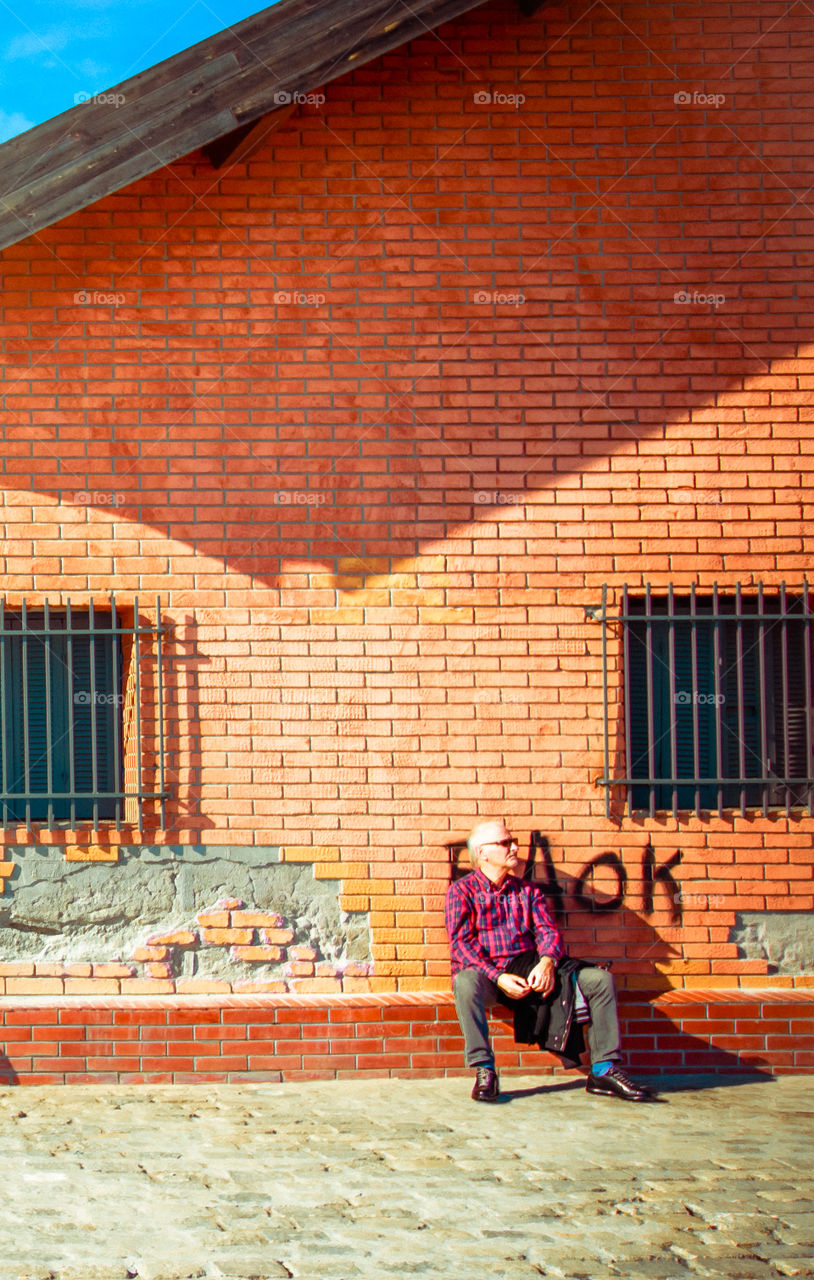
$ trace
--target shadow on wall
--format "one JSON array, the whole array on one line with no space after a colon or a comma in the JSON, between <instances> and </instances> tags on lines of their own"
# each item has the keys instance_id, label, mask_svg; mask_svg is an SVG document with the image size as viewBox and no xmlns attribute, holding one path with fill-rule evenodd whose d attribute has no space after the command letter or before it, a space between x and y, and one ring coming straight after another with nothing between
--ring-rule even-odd
<instances>
[{"instance_id":1,"label":"shadow on wall","mask_svg":"<svg viewBox=\"0 0 814 1280\"><path fill-rule=\"evenodd\" d=\"M618 985L652 993L674 989L668 978L655 967L660 962L669 962L682 955L679 939L662 936L680 931L682 916L682 890L671 872L680 861L680 852L656 866L652 846L646 845L641 856L643 910L637 911L628 905L628 875L620 857L610 851L597 854L575 876L555 866L547 836L532 832L523 878L539 884L546 896L548 908L561 929L570 954L579 958L610 962ZM451 841L447 846L451 857L450 878L455 880L471 871L464 841Z\"/></svg>"},{"instance_id":2,"label":"shadow on wall","mask_svg":"<svg viewBox=\"0 0 814 1280\"><path fill-rule=\"evenodd\" d=\"M694 1035L708 1020L703 1004L690 1031L682 1025L692 1006L678 1004L671 1010L654 1003L654 999L675 989L657 966L681 956L682 889L671 874L681 854L657 865L650 844L643 849L642 861L644 909L641 913L626 906L627 874L619 856L609 852L596 855L576 877L555 867L547 837L533 831L522 878L539 884L546 896L548 908L562 931L570 956L599 962L610 961L619 993L624 1057L633 1069L645 1072L675 1071L679 1080L695 1072L741 1074L740 1083L771 1078L771 1055L748 1047L737 1053L715 1044L712 1035L737 1035L733 1016L727 1028L713 1022L708 1036ZM471 870L464 841L449 842L450 880L457 880ZM614 891L605 892L593 886L594 871L608 867L617 876ZM496 1006L492 1016L511 1032L514 1017L510 1006ZM552 1065L560 1063L554 1055L544 1054L542 1060ZM667 918L670 924L653 924L648 917ZM708 990L709 1003L715 1006L716 989ZM676 1084L675 1088L693 1088L692 1083ZM749 1035L740 1030L740 1039L748 1041ZM504 1040L503 1050L510 1049L509 1041Z\"/></svg>"},{"instance_id":3,"label":"shadow on wall","mask_svg":"<svg viewBox=\"0 0 814 1280\"><path fill-rule=\"evenodd\" d=\"M9 1086L19 1084L18 1076L8 1057L4 1054L0 1053L0 1086Z\"/></svg>"},{"instance_id":4,"label":"shadow on wall","mask_svg":"<svg viewBox=\"0 0 814 1280\"><path fill-rule=\"evenodd\" d=\"M214 829L216 823L204 813L201 771L203 755L201 715L202 677L213 676L212 684L224 674L213 670L214 657L201 652L197 640L198 620L190 613L180 618L174 617L165 642L166 661L165 668L170 681L164 701L167 715L165 748L166 754L165 788L172 798L173 839L197 841L203 831ZM210 708L215 697L225 705L225 691L218 692L209 687L204 695ZM157 811L153 812L153 822L156 826ZM225 661L221 659L221 665L225 672Z\"/></svg>"},{"instance_id":5,"label":"shadow on wall","mask_svg":"<svg viewBox=\"0 0 814 1280\"><path fill-rule=\"evenodd\" d=\"M632 502L646 496L666 520L693 523L720 502L721 475L687 456L673 477L658 454L665 423L684 422L742 456L748 438L769 436L761 411L784 378L771 366L814 341L814 331L797 298L797 274L785 214L807 208L808 174L782 154L771 112L792 107L782 64L763 65L759 4L740 5L739 22L756 26L749 61L726 50L713 102L708 67L689 47L668 6L641 7L621 21L607 5L551 6L522 28L530 64L516 69L525 102L481 101L484 75L517 62L515 6L502 0L477 13L478 24L492 23L493 63L468 72L470 17L444 29L454 66L427 36L443 95L443 119L422 112L421 140L382 146L383 182L357 139L347 80L330 87L322 114L302 117L252 160L264 188L250 223L228 215L246 166L216 174L199 154L94 206L92 246L65 271L58 257L65 235L85 234L89 215L78 214L2 255L4 289L31 267L37 271L36 335L6 340L3 424L16 450L3 484L33 472L32 486L66 504L152 528L229 570L277 588L286 560L335 573L335 557L408 557L473 521L522 520L521 503L620 452L651 454ZM412 119L417 89L404 70L373 64L351 84L373 123L386 90L388 119ZM152 245L119 243L116 229L148 201L152 225L165 193L168 211ZM112 379L109 361L75 361L78 329L120 351L128 381ZM773 48L790 34L802 45L814 13L795 6L771 28ZM205 287L214 255L223 305L197 315L186 290ZM484 159L488 124L500 144L499 172ZM574 539L611 537L602 522L581 526ZM32 361L44 396L27 398ZM726 498L715 519L737 517L741 509ZM561 69L575 64L580 74L570 93ZM560 582L568 584L568 544L562 542ZM698 548L720 563L715 535ZM763 102L767 123L742 103ZM77 433L88 441L87 458L77 452ZM581 540L572 557L580 581ZM26 318L16 305L6 323ZM730 56L739 76L732 94ZM327 604L337 582L325 581Z\"/></svg>"},{"instance_id":6,"label":"shadow on wall","mask_svg":"<svg viewBox=\"0 0 814 1280\"><path fill-rule=\"evenodd\" d=\"M744 1049L732 1051L715 1043L715 1038L736 1038L734 1018L730 1020L730 1031L722 1031L720 1019L708 1018L704 1006L695 1007L695 1019L686 1020L687 1006L662 1007L652 1002L655 992L634 992L622 990L619 994L621 1042L625 1063L634 1071L644 1073L674 1073L677 1082L673 1087L682 1087L681 1080L696 1073L738 1075L741 1083L751 1079L772 1077L772 1051L746 1047L749 1036L739 1033ZM520 1049L532 1055L531 1059L525 1056L524 1067L532 1066L537 1052L524 1044L515 1045L513 1037L513 1008L500 1004L491 1011L497 1033L496 1046L499 1055L510 1055ZM540 1063L545 1066L560 1066L560 1060L554 1055L541 1050ZM590 1060L587 1050L580 1060L585 1068ZM715 993L710 992L710 1002L714 1009Z\"/></svg>"}]
</instances>

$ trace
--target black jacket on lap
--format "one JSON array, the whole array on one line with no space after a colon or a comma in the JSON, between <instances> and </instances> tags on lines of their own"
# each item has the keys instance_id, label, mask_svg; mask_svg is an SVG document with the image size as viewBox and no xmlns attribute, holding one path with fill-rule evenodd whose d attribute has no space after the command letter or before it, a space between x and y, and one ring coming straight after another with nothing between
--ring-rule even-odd
<instances>
[{"instance_id":1,"label":"black jacket on lap","mask_svg":"<svg viewBox=\"0 0 814 1280\"><path fill-rule=\"evenodd\" d=\"M557 965L554 988L546 997L534 992L518 1000L506 998L506 1003L514 1012L514 1042L520 1044L537 1044L540 1048L560 1056L564 1066L577 1066L586 1048L582 1024L577 1021L575 1015L576 996L574 974L584 967L596 967L590 962L564 957ZM516 956L506 967L506 971L526 977L541 958L533 949Z\"/></svg>"}]
</instances>

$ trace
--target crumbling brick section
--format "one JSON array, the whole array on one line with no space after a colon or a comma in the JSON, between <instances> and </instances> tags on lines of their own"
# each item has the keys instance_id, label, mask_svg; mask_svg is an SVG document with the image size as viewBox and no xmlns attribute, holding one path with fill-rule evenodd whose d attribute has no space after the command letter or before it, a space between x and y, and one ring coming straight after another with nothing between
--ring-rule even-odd
<instances>
[{"instance_id":1,"label":"crumbling brick section","mask_svg":"<svg viewBox=\"0 0 814 1280\"><path fill-rule=\"evenodd\" d=\"M150 934L133 948L132 956L124 961L85 962L15 961L0 963L0 993L13 996L41 995L165 995L243 993L330 993L370 991L371 964L321 959L316 948L295 942L296 933L280 914L245 908L240 899L222 899L208 909L198 912L192 923ZM183 954L207 955L219 950L233 963L228 968L229 978L182 977Z\"/></svg>"}]
</instances>

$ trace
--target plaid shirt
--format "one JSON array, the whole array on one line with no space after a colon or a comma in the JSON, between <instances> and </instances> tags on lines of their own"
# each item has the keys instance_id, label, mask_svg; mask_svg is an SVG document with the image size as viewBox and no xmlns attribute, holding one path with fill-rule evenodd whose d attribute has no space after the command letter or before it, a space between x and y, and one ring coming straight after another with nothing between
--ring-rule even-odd
<instances>
[{"instance_id":1,"label":"plaid shirt","mask_svg":"<svg viewBox=\"0 0 814 1280\"><path fill-rule=\"evenodd\" d=\"M451 949L452 976L466 968L479 969L495 982L513 956L533 948L542 956L550 956L556 961L565 953L561 934L546 908L544 896L539 886L508 875L498 889L479 869L450 885L446 898L445 922Z\"/></svg>"}]
</instances>

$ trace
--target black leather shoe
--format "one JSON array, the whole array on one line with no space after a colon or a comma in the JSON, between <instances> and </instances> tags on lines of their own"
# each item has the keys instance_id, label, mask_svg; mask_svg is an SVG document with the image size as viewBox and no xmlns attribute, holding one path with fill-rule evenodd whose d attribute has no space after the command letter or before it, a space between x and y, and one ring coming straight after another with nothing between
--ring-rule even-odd
<instances>
[{"instance_id":1,"label":"black leather shoe","mask_svg":"<svg viewBox=\"0 0 814 1280\"><path fill-rule=\"evenodd\" d=\"M499 1085L497 1073L491 1068L479 1066L476 1070L476 1081L471 1094L472 1099L481 1102L497 1102L499 1095Z\"/></svg>"},{"instance_id":2,"label":"black leather shoe","mask_svg":"<svg viewBox=\"0 0 814 1280\"><path fill-rule=\"evenodd\" d=\"M586 1085L586 1091L592 1094L615 1096L630 1101L638 1102L653 1100L654 1094L647 1087L632 1080L624 1073L620 1067L614 1064L609 1071L602 1075L589 1074Z\"/></svg>"}]
</instances>

